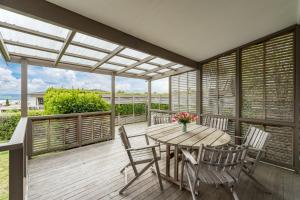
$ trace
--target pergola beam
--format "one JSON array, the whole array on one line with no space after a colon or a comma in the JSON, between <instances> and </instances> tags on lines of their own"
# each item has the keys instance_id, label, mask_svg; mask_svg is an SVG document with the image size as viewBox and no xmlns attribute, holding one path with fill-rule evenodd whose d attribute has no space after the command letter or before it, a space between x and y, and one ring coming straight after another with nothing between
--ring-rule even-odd
<instances>
[{"instance_id":1,"label":"pergola beam","mask_svg":"<svg viewBox=\"0 0 300 200\"><path fill-rule=\"evenodd\" d=\"M137 67L138 66L147 62L155 58L154 56L149 56L145 58L137 62L136 62L129 66L123 69L118 71L117 74L120 74L121 73Z\"/></svg>"},{"instance_id":2,"label":"pergola beam","mask_svg":"<svg viewBox=\"0 0 300 200\"><path fill-rule=\"evenodd\" d=\"M75 31L70 31L68 34L68 35L58 55L55 62L55 66L59 63L62 57L67 49L69 45L73 39L76 33Z\"/></svg>"},{"instance_id":3,"label":"pergola beam","mask_svg":"<svg viewBox=\"0 0 300 200\"><path fill-rule=\"evenodd\" d=\"M186 72L194 70L195 69L192 69L187 67L183 67L175 71L165 72L165 73L153 76L152 79L153 80L161 79L166 77L175 75Z\"/></svg>"},{"instance_id":4,"label":"pergola beam","mask_svg":"<svg viewBox=\"0 0 300 200\"><path fill-rule=\"evenodd\" d=\"M56 66L54 65L54 61L50 59L44 59L36 57L30 56L26 56L27 63L30 65L42 66L52 68L57 68L69 70L84 72L90 72L91 67L90 66L76 65L78 64L68 63L66 62L60 63ZM19 54L14 53L12 54L11 55L11 60L12 62L21 63L21 61L24 56L25 55ZM123 74L119 74L118 76L130 78L136 78L140 79L147 80L150 78L148 77L137 77L136 75L127 73L121 73ZM93 73L98 74L108 75L112 75L113 72L109 70L102 69L98 69L94 71L93 72Z\"/></svg>"},{"instance_id":5,"label":"pergola beam","mask_svg":"<svg viewBox=\"0 0 300 200\"><path fill-rule=\"evenodd\" d=\"M36 0L2 0L0 4L2 7L21 13L25 15L29 15L49 22L58 25L69 28L69 29L79 31L87 34L93 36L103 39L146 53L169 60L173 62L185 65L193 68L197 68L197 62L193 60L180 55L145 41L111 27L96 21L88 18L76 13L46 1Z\"/></svg>"},{"instance_id":6,"label":"pergola beam","mask_svg":"<svg viewBox=\"0 0 300 200\"><path fill-rule=\"evenodd\" d=\"M117 47L113 52L112 50L112 53L107 55L98 63L90 70L93 71L98 68L103 64L105 63L110 59L116 55L125 48L121 46Z\"/></svg>"},{"instance_id":7,"label":"pergola beam","mask_svg":"<svg viewBox=\"0 0 300 200\"><path fill-rule=\"evenodd\" d=\"M157 71L168 68L172 66L176 65L176 63L169 63L165 65L160 65L160 66L151 70L149 70L144 73L140 74L140 76L142 76L146 75L150 73L154 73L153 72L157 73ZM153 63L148 63L151 64Z\"/></svg>"},{"instance_id":8,"label":"pergola beam","mask_svg":"<svg viewBox=\"0 0 300 200\"><path fill-rule=\"evenodd\" d=\"M10 56L8 51L4 42L4 40L0 32L0 51L6 61L9 61L10 60Z\"/></svg>"},{"instance_id":9,"label":"pergola beam","mask_svg":"<svg viewBox=\"0 0 300 200\"><path fill-rule=\"evenodd\" d=\"M44 33L30 29L19 26L13 24L9 24L4 22L0 22L0 27L6 28L12 30L20 32L37 36L42 37L48 39L54 40L60 42L64 42L65 40L65 39L60 37Z\"/></svg>"}]
</instances>

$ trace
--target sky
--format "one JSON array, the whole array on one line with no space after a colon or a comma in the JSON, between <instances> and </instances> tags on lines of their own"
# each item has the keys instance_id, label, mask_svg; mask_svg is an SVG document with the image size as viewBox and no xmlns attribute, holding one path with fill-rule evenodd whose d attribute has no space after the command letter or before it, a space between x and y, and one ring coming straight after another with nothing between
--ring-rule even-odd
<instances>
[{"instance_id":1,"label":"sky","mask_svg":"<svg viewBox=\"0 0 300 200\"><path fill-rule=\"evenodd\" d=\"M111 80L110 76L98 74L79 72L68 70L54 68L50 68L37 66L29 66L28 71L28 89L29 93L36 92L40 92L45 91L48 87L69 88L99 89L109 91L111 90ZM6 63L2 58L0 61L0 95L15 94L20 94L20 79L21 75L20 64L12 63ZM147 91L147 81L141 79L137 79L121 77L116 77L116 91L137 92L141 92L143 93ZM152 82L152 91L159 93L164 93L168 92L168 79L163 79Z\"/></svg>"}]
</instances>

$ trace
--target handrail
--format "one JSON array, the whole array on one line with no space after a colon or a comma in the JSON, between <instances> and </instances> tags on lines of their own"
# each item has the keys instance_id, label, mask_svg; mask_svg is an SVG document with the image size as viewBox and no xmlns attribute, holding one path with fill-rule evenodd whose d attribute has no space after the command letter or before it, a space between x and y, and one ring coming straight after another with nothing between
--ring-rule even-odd
<instances>
[{"instance_id":1,"label":"handrail","mask_svg":"<svg viewBox=\"0 0 300 200\"><path fill-rule=\"evenodd\" d=\"M111 111L99 111L97 112L93 112L77 113L65 114L49 115L38 116L34 116L28 117L32 120L41 120L46 119L63 118L76 117L80 116L84 116L101 115L106 115L111 114Z\"/></svg>"},{"instance_id":2,"label":"handrail","mask_svg":"<svg viewBox=\"0 0 300 200\"><path fill-rule=\"evenodd\" d=\"M166 110L152 109L150 109L150 112L165 113L168 114L175 114L178 112Z\"/></svg>"},{"instance_id":3,"label":"handrail","mask_svg":"<svg viewBox=\"0 0 300 200\"><path fill-rule=\"evenodd\" d=\"M1 144L0 145L0 152L3 151L19 149L23 147L24 141L26 135L26 131L28 122L28 118L26 117L22 117L18 123L18 124L11 138L7 143Z\"/></svg>"}]
</instances>

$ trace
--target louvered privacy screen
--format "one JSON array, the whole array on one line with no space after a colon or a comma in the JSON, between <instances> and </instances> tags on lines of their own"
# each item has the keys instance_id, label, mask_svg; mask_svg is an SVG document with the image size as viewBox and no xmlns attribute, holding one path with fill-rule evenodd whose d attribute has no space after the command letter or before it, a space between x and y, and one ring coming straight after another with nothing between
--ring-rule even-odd
<instances>
[{"instance_id":1,"label":"louvered privacy screen","mask_svg":"<svg viewBox=\"0 0 300 200\"><path fill-rule=\"evenodd\" d=\"M204 115L208 114L212 115L235 116L235 92L236 66L236 53L232 53L232 54L218 58L208 63L203 65L202 70L202 112Z\"/></svg>"},{"instance_id":2,"label":"louvered privacy screen","mask_svg":"<svg viewBox=\"0 0 300 200\"><path fill-rule=\"evenodd\" d=\"M192 72L183 73L179 75L173 76L171 77L172 93L172 111L186 111L194 113L196 113L196 71L190 71Z\"/></svg>"},{"instance_id":3,"label":"louvered privacy screen","mask_svg":"<svg viewBox=\"0 0 300 200\"><path fill-rule=\"evenodd\" d=\"M273 120L285 122L294 122L294 44L293 46L294 36L293 32L269 40L265 42L250 46L242 50L241 55L241 112L242 118L252 119ZM267 147L268 151L266 159L273 162L283 164L289 167L293 166L293 128L284 126L268 126L268 124L264 124L264 129L272 134L271 140Z\"/></svg>"},{"instance_id":4,"label":"louvered privacy screen","mask_svg":"<svg viewBox=\"0 0 300 200\"><path fill-rule=\"evenodd\" d=\"M58 150L67 149L101 141L108 140L113 138L111 130L111 117L110 113L102 113L100 112L98 113L70 114L58 116L50 116L32 117L32 154L35 155L54 151Z\"/></svg>"}]
</instances>

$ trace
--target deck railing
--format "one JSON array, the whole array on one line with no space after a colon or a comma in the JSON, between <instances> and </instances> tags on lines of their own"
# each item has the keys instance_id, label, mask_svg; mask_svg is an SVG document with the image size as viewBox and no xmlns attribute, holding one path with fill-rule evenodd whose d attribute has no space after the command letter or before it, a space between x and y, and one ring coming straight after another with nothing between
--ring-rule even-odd
<instances>
[{"instance_id":1,"label":"deck railing","mask_svg":"<svg viewBox=\"0 0 300 200\"><path fill-rule=\"evenodd\" d=\"M21 118L9 142L0 145L0 151L9 151L9 200L22 200L26 199L27 193L27 161L32 156L59 150L67 149L98 142L113 139L114 137L114 126L111 119L111 112L93 112L89 113L83 113L43 116L28 117Z\"/></svg>"},{"instance_id":2,"label":"deck railing","mask_svg":"<svg viewBox=\"0 0 300 200\"><path fill-rule=\"evenodd\" d=\"M20 200L25 198L27 191L27 171L28 149L28 131L27 127L28 123L28 118L21 118L14 132L12 137L9 142L4 144L0 144L0 151L9 151L9 200Z\"/></svg>"}]
</instances>

